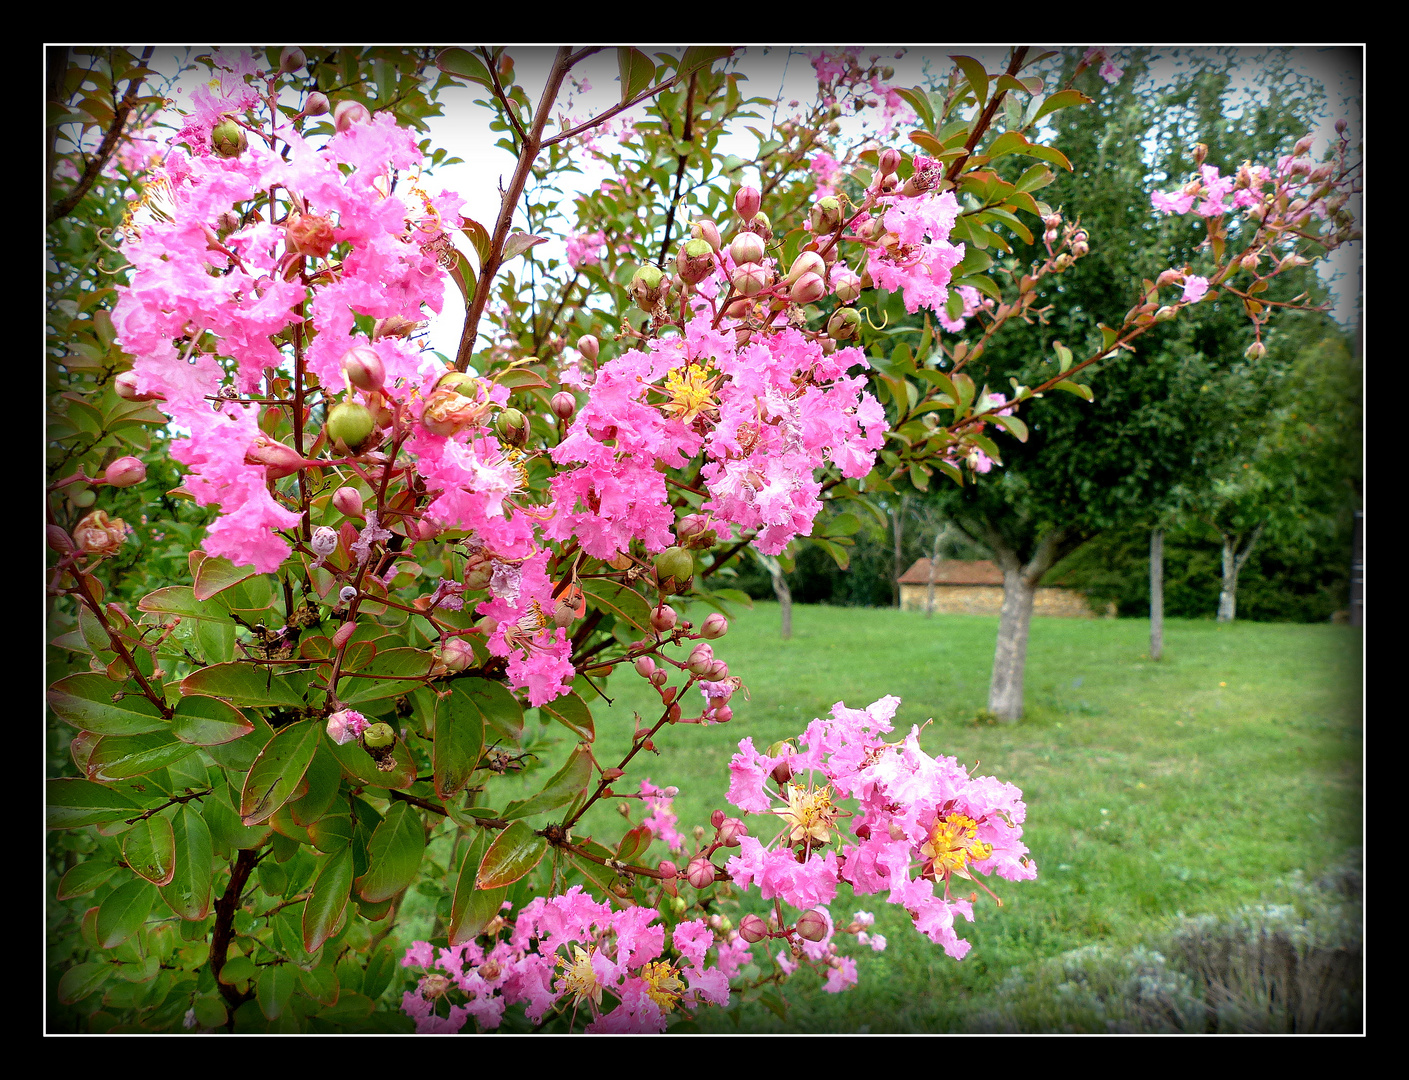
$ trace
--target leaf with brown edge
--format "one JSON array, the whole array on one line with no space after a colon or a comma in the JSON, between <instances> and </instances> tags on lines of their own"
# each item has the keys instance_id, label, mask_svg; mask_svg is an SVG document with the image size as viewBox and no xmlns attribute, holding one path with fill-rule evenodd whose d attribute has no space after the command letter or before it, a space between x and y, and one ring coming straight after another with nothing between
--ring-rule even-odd
<instances>
[{"instance_id":1,"label":"leaf with brown edge","mask_svg":"<svg viewBox=\"0 0 1409 1080\"><path fill-rule=\"evenodd\" d=\"M512 884L528 874L545 855L548 845L546 839L537 835L531 827L521 820L514 822L496 837L484 856L476 875L475 888L481 890L493 889Z\"/></svg>"},{"instance_id":2,"label":"leaf with brown edge","mask_svg":"<svg viewBox=\"0 0 1409 1080\"><path fill-rule=\"evenodd\" d=\"M196 569L191 593L197 601L207 601L220 592L254 576L258 573L253 566L236 566L229 560L222 557L208 556Z\"/></svg>"},{"instance_id":3,"label":"leaf with brown edge","mask_svg":"<svg viewBox=\"0 0 1409 1080\"><path fill-rule=\"evenodd\" d=\"M329 855L320 870L309 897L305 903L302 920L302 942L305 949L311 953L317 950L331 935L345 911L351 892L353 877L353 862L351 845Z\"/></svg>"},{"instance_id":4,"label":"leaf with brown edge","mask_svg":"<svg viewBox=\"0 0 1409 1080\"><path fill-rule=\"evenodd\" d=\"M250 767L241 795L240 816L245 827L256 825L267 820L293 796L312 760L323 732L323 725L315 721L302 721L277 732Z\"/></svg>"},{"instance_id":5,"label":"leaf with brown edge","mask_svg":"<svg viewBox=\"0 0 1409 1080\"><path fill-rule=\"evenodd\" d=\"M122 837L123 857L133 872L155 885L162 886L170 883L175 874L175 839L170 821L162 815L155 815L137 821Z\"/></svg>"}]
</instances>

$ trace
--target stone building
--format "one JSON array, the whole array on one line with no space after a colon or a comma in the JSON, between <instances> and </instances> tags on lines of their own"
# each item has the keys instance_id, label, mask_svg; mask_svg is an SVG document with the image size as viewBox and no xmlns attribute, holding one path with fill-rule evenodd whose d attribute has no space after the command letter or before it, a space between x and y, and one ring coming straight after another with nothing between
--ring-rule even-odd
<instances>
[{"instance_id":1,"label":"stone building","mask_svg":"<svg viewBox=\"0 0 1409 1080\"><path fill-rule=\"evenodd\" d=\"M992 561L942 560L935 565L935 588L934 611L943 614L966 614L999 615L1003 597L1003 573ZM1040 616L1079 617L1096 617L1083 594L1073 589L1057 586L1038 587L1034 600L1033 614ZM901 609L909 611L924 611L926 607L931 559L921 558L899 578ZM1109 604L1106 617L1114 617L1115 604Z\"/></svg>"}]
</instances>

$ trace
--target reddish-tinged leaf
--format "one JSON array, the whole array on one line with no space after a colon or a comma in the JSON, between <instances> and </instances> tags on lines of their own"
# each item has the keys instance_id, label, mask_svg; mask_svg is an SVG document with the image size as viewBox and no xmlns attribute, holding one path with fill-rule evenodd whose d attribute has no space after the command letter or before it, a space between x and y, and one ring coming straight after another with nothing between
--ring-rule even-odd
<instances>
[{"instance_id":1,"label":"reddish-tinged leaf","mask_svg":"<svg viewBox=\"0 0 1409 1080\"><path fill-rule=\"evenodd\" d=\"M425 842L425 832L420 816L404 801L395 801L373 834L367 848L368 871L356 880L357 891L363 900L374 903L390 900L413 880L422 860Z\"/></svg>"},{"instance_id":2,"label":"reddish-tinged leaf","mask_svg":"<svg viewBox=\"0 0 1409 1080\"><path fill-rule=\"evenodd\" d=\"M244 826L252 826L267 820L293 796L311 762L323 732L323 724L310 720L297 723L279 731L262 751L250 768L241 795L240 815Z\"/></svg>"},{"instance_id":3,"label":"reddish-tinged leaf","mask_svg":"<svg viewBox=\"0 0 1409 1080\"><path fill-rule=\"evenodd\" d=\"M158 886L170 884L175 872L175 839L170 821L162 815L155 815L138 821L124 835L122 845L123 857L131 869L141 877Z\"/></svg>"},{"instance_id":4,"label":"reddish-tinged leaf","mask_svg":"<svg viewBox=\"0 0 1409 1080\"><path fill-rule=\"evenodd\" d=\"M345 911L350 895L353 878L353 863L351 847L349 846L328 856L319 873L309 898L304 905L302 928L303 947L310 953L316 951L331 935Z\"/></svg>"},{"instance_id":5,"label":"reddish-tinged leaf","mask_svg":"<svg viewBox=\"0 0 1409 1080\"><path fill-rule=\"evenodd\" d=\"M475 888L481 890L494 889L511 884L528 874L542 858L548 846L545 839L536 835L533 829L522 821L515 821L498 836L489 847L476 875Z\"/></svg>"}]
</instances>

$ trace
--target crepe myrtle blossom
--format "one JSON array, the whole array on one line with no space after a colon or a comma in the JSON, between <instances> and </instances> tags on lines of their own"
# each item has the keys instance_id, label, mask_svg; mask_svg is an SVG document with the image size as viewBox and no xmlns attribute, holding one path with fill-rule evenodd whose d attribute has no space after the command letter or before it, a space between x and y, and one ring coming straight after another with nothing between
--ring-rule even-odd
<instances>
[{"instance_id":1,"label":"crepe myrtle blossom","mask_svg":"<svg viewBox=\"0 0 1409 1080\"><path fill-rule=\"evenodd\" d=\"M900 700L892 695L860 711L837 704L828 718L814 720L799 739L799 750L781 746L776 753L761 753L745 738L730 763L729 801L747 813L770 814L782 819L782 828L768 845L748 835L725 867L741 888L757 884L763 897L806 908L830 903L840 883L849 884L857 895L882 893L909 913L918 930L958 959L970 948L953 930L956 914L972 921L972 897L955 896L950 887L956 877L990 891L977 875L995 874L1010 880L1034 879L1037 870L1020 839L1026 810L1018 788L994 778L973 776L952 757L932 757L919 746L919 726L898 743L884 740Z\"/></svg>"},{"instance_id":2,"label":"crepe myrtle blossom","mask_svg":"<svg viewBox=\"0 0 1409 1080\"><path fill-rule=\"evenodd\" d=\"M886 231L882 238L869 246L867 271L876 285L885 290L902 292L907 313L915 314L922 306L938 314L944 311L953 269L964 259L964 244L950 244L948 238L960 211L954 193L929 190L912 197L901 194L883 196L880 201L887 206L882 218ZM934 162L918 154L914 162L917 177L928 175L927 170L939 175Z\"/></svg>"}]
</instances>

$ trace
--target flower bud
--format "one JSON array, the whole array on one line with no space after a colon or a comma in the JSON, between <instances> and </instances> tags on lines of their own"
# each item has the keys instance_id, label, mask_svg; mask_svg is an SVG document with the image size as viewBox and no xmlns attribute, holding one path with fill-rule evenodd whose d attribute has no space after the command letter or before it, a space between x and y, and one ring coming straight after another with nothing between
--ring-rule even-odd
<instances>
[{"instance_id":1,"label":"flower bud","mask_svg":"<svg viewBox=\"0 0 1409 1080\"><path fill-rule=\"evenodd\" d=\"M593 335L584 335L577 340L576 347L585 358L592 362L597 360L599 353L599 339Z\"/></svg>"},{"instance_id":2,"label":"flower bud","mask_svg":"<svg viewBox=\"0 0 1409 1080\"><path fill-rule=\"evenodd\" d=\"M335 108L333 114L335 128L340 133L349 130L353 125L369 123L371 119L371 115L367 107L360 102L351 99L340 101Z\"/></svg>"},{"instance_id":3,"label":"flower bud","mask_svg":"<svg viewBox=\"0 0 1409 1080\"><path fill-rule=\"evenodd\" d=\"M714 708L713 717L718 723L726 723L731 720L733 716L732 710L728 705Z\"/></svg>"},{"instance_id":4,"label":"flower bud","mask_svg":"<svg viewBox=\"0 0 1409 1080\"><path fill-rule=\"evenodd\" d=\"M291 74L303 68L306 63L305 55L302 50L296 47L285 47L280 54L279 72L283 74Z\"/></svg>"},{"instance_id":5,"label":"flower bud","mask_svg":"<svg viewBox=\"0 0 1409 1080\"><path fill-rule=\"evenodd\" d=\"M361 517L363 513L363 502L361 494L354 488L345 486L336 490L331 498L332 506L347 517Z\"/></svg>"},{"instance_id":6,"label":"flower bud","mask_svg":"<svg viewBox=\"0 0 1409 1080\"><path fill-rule=\"evenodd\" d=\"M1256 341L1247 348L1244 355L1247 359L1256 361L1265 356L1267 351L1266 346L1260 341Z\"/></svg>"},{"instance_id":7,"label":"flower bud","mask_svg":"<svg viewBox=\"0 0 1409 1080\"><path fill-rule=\"evenodd\" d=\"M490 408L486 401L474 400L450 389L436 389L426 400L421 419L422 425L434 435L450 436L465 426L479 422Z\"/></svg>"},{"instance_id":8,"label":"flower bud","mask_svg":"<svg viewBox=\"0 0 1409 1080\"><path fill-rule=\"evenodd\" d=\"M551 398L550 406L553 413L559 420L566 421L570 420L576 411L576 399L570 392L560 391Z\"/></svg>"},{"instance_id":9,"label":"flower bud","mask_svg":"<svg viewBox=\"0 0 1409 1080\"><path fill-rule=\"evenodd\" d=\"M678 251L676 263L679 275L683 282L692 285L697 284L711 274L715 268L713 248L705 239L690 239Z\"/></svg>"},{"instance_id":10,"label":"flower bud","mask_svg":"<svg viewBox=\"0 0 1409 1080\"><path fill-rule=\"evenodd\" d=\"M1154 321L1159 322L1168 321L1176 317L1178 312L1177 307L1166 305L1159 308L1154 315Z\"/></svg>"},{"instance_id":11,"label":"flower bud","mask_svg":"<svg viewBox=\"0 0 1409 1080\"><path fill-rule=\"evenodd\" d=\"M655 556L654 563L658 579L662 581L672 577L678 581L687 581L693 576L695 569L693 556L681 546L671 546Z\"/></svg>"},{"instance_id":12,"label":"flower bud","mask_svg":"<svg viewBox=\"0 0 1409 1080\"><path fill-rule=\"evenodd\" d=\"M630 283L630 291L638 306L648 313L653 313L666 289L663 272L655 265L645 264L637 270Z\"/></svg>"},{"instance_id":13,"label":"flower bud","mask_svg":"<svg viewBox=\"0 0 1409 1080\"><path fill-rule=\"evenodd\" d=\"M445 639L441 652L441 661L450 672L461 672L473 665L475 658L473 649L468 642L460 637Z\"/></svg>"},{"instance_id":14,"label":"flower bud","mask_svg":"<svg viewBox=\"0 0 1409 1080\"><path fill-rule=\"evenodd\" d=\"M1180 270L1174 269L1167 269L1160 274L1156 281L1157 288L1182 281L1184 275Z\"/></svg>"},{"instance_id":15,"label":"flower bud","mask_svg":"<svg viewBox=\"0 0 1409 1080\"><path fill-rule=\"evenodd\" d=\"M697 675L706 675L714 662L712 647L705 642L699 642L692 650L687 659L687 669Z\"/></svg>"},{"instance_id":16,"label":"flower bud","mask_svg":"<svg viewBox=\"0 0 1409 1080\"><path fill-rule=\"evenodd\" d=\"M1309 152L1314 142L1314 135L1308 134L1299 140L1295 145L1293 151L1293 156L1300 156Z\"/></svg>"},{"instance_id":17,"label":"flower bud","mask_svg":"<svg viewBox=\"0 0 1409 1080\"><path fill-rule=\"evenodd\" d=\"M141 401L164 400L161 394L139 392L137 388L137 375L135 371L128 370L118 375L115 380L115 388L117 395L125 400L134 401Z\"/></svg>"},{"instance_id":18,"label":"flower bud","mask_svg":"<svg viewBox=\"0 0 1409 1080\"><path fill-rule=\"evenodd\" d=\"M382 749L392 746L396 740L395 732L391 726L383 722L379 722L371 725L367 728L363 736L364 745L369 749Z\"/></svg>"},{"instance_id":19,"label":"flower bud","mask_svg":"<svg viewBox=\"0 0 1409 1080\"><path fill-rule=\"evenodd\" d=\"M119 487L129 487L143 482L146 478L146 466L141 460L132 456L124 456L114 461L105 469L104 478L109 485Z\"/></svg>"},{"instance_id":20,"label":"flower bud","mask_svg":"<svg viewBox=\"0 0 1409 1080\"><path fill-rule=\"evenodd\" d=\"M356 598L358 592L356 588L351 585L343 586L339 593L339 601L344 604L349 603ZM339 633L346 629L346 626L340 628Z\"/></svg>"},{"instance_id":21,"label":"flower bud","mask_svg":"<svg viewBox=\"0 0 1409 1080\"><path fill-rule=\"evenodd\" d=\"M124 521L118 518L110 519L104 510L99 509L87 514L74 528L72 537L78 548L90 555L106 556L115 554L120 548L129 530Z\"/></svg>"},{"instance_id":22,"label":"flower bud","mask_svg":"<svg viewBox=\"0 0 1409 1080\"><path fill-rule=\"evenodd\" d=\"M752 221L759 212L761 207L761 194L756 187L744 186L737 191L734 200L735 211L747 222Z\"/></svg>"},{"instance_id":23,"label":"flower bud","mask_svg":"<svg viewBox=\"0 0 1409 1080\"><path fill-rule=\"evenodd\" d=\"M1256 252L1249 252L1242 257L1241 262L1242 268L1249 271L1255 271L1259 265L1260 257Z\"/></svg>"},{"instance_id":24,"label":"flower bud","mask_svg":"<svg viewBox=\"0 0 1409 1080\"><path fill-rule=\"evenodd\" d=\"M765 214L760 212L743 226L744 231L753 232L760 236L765 242L772 239L773 235L770 218Z\"/></svg>"},{"instance_id":25,"label":"flower bud","mask_svg":"<svg viewBox=\"0 0 1409 1080\"><path fill-rule=\"evenodd\" d=\"M765 253L765 246L763 241L757 234L750 232L739 232L731 242L729 252L736 266L751 263L761 263Z\"/></svg>"},{"instance_id":26,"label":"flower bud","mask_svg":"<svg viewBox=\"0 0 1409 1080\"><path fill-rule=\"evenodd\" d=\"M248 149L248 139L244 130L235 120L228 118L213 127L211 134L212 147L217 156L228 159L238 157Z\"/></svg>"},{"instance_id":27,"label":"flower bud","mask_svg":"<svg viewBox=\"0 0 1409 1080\"><path fill-rule=\"evenodd\" d=\"M706 218L693 220L690 228L691 238L704 240L710 247L712 252L719 253L722 243L720 234L717 225L712 219Z\"/></svg>"},{"instance_id":28,"label":"flower bud","mask_svg":"<svg viewBox=\"0 0 1409 1080\"><path fill-rule=\"evenodd\" d=\"M703 856L698 856L689 863L685 873L686 879L690 885L697 889L704 889L715 883L716 869L710 859Z\"/></svg>"},{"instance_id":29,"label":"flower bud","mask_svg":"<svg viewBox=\"0 0 1409 1080\"><path fill-rule=\"evenodd\" d=\"M496 430L503 441L516 448L522 448L526 445L529 435L529 422L522 412L513 408L501 410L496 422Z\"/></svg>"},{"instance_id":30,"label":"flower bud","mask_svg":"<svg viewBox=\"0 0 1409 1080\"><path fill-rule=\"evenodd\" d=\"M293 448L274 440L261 432L256 437L247 450L244 458L245 464L266 466L268 479L278 479L297 473L305 462L303 457Z\"/></svg>"},{"instance_id":31,"label":"flower bud","mask_svg":"<svg viewBox=\"0 0 1409 1080\"><path fill-rule=\"evenodd\" d=\"M345 402L337 405L329 413L325 428L329 442L341 450L356 454L369 442L375 428L375 421L370 411L363 405L353 402Z\"/></svg>"},{"instance_id":32,"label":"flower bud","mask_svg":"<svg viewBox=\"0 0 1409 1080\"><path fill-rule=\"evenodd\" d=\"M826 196L815 203L811 208L809 218L813 233L820 236L834 231L842 220L842 212L840 200L835 196Z\"/></svg>"},{"instance_id":33,"label":"flower bud","mask_svg":"<svg viewBox=\"0 0 1409 1080\"><path fill-rule=\"evenodd\" d=\"M731 277L731 283L736 291L746 297L754 296L765 288L770 283L771 273L759 263L752 262L742 264L736 267Z\"/></svg>"},{"instance_id":34,"label":"flower bud","mask_svg":"<svg viewBox=\"0 0 1409 1080\"><path fill-rule=\"evenodd\" d=\"M879 226L878 221L874 218L866 218L855 223L853 227L853 232L859 239L871 239L876 232Z\"/></svg>"},{"instance_id":35,"label":"flower bud","mask_svg":"<svg viewBox=\"0 0 1409 1080\"><path fill-rule=\"evenodd\" d=\"M796 924L796 931L799 937L812 942L820 942L827 936L829 929L827 917L819 910L813 909L803 913Z\"/></svg>"},{"instance_id":36,"label":"flower bud","mask_svg":"<svg viewBox=\"0 0 1409 1080\"><path fill-rule=\"evenodd\" d=\"M841 304L850 304L860 297L861 290L861 278L848 267L843 266L832 270L831 279L834 294Z\"/></svg>"},{"instance_id":37,"label":"flower bud","mask_svg":"<svg viewBox=\"0 0 1409 1080\"><path fill-rule=\"evenodd\" d=\"M634 662L634 667L639 676L649 679L653 673L657 670L655 660L648 656L643 656L637 658Z\"/></svg>"},{"instance_id":38,"label":"flower bud","mask_svg":"<svg viewBox=\"0 0 1409 1080\"><path fill-rule=\"evenodd\" d=\"M1043 218L1044 225L1047 229L1052 230L1059 228L1063 220L1060 214L1054 213Z\"/></svg>"},{"instance_id":39,"label":"flower bud","mask_svg":"<svg viewBox=\"0 0 1409 1080\"><path fill-rule=\"evenodd\" d=\"M736 818L726 818L721 825L717 827L717 839L725 847L736 847L740 846L739 838L748 834L744 822Z\"/></svg>"},{"instance_id":40,"label":"flower bud","mask_svg":"<svg viewBox=\"0 0 1409 1080\"><path fill-rule=\"evenodd\" d=\"M728 670L727 663L721 659L715 659L702 674L704 678L712 682L720 682L727 678L728 674Z\"/></svg>"},{"instance_id":41,"label":"flower bud","mask_svg":"<svg viewBox=\"0 0 1409 1080\"><path fill-rule=\"evenodd\" d=\"M667 672L663 670L658 669L651 675L649 680L654 687L659 688L664 685L668 678Z\"/></svg>"},{"instance_id":42,"label":"flower bud","mask_svg":"<svg viewBox=\"0 0 1409 1080\"><path fill-rule=\"evenodd\" d=\"M879 153L878 171L883 176L897 171L903 159L901 152L893 148L886 148Z\"/></svg>"},{"instance_id":43,"label":"flower bud","mask_svg":"<svg viewBox=\"0 0 1409 1080\"><path fill-rule=\"evenodd\" d=\"M794 260L784 281L788 286L796 283L806 274L825 275L826 271L826 263L816 251L803 251Z\"/></svg>"},{"instance_id":44,"label":"flower bud","mask_svg":"<svg viewBox=\"0 0 1409 1080\"><path fill-rule=\"evenodd\" d=\"M385 367L379 354L368 345L358 345L347 351L341 361L344 372L352 385L364 391L377 391L381 389L385 379Z\"/></svg>"},{"instance_id":45,"label":"flower bud","mask_svg":"<svg viewBox=\"0 0 1409 1080\"><path fill-rule=\"evenodd\" d=\"M1348 121L1342 118L1335 121L1335 129L1338 134L1344 134L1348 128Z\"/></svg>"},{"instance_id":46,"label":"flower bud","mask_svg":"<svg viewBox=\"0 0 1409 1080\"><path fill-rule=\"evenodd\" d=\"M770 934L766 923L756 915L750 913L744 916L739 925L739 936L748 943L752 944L768 938Z\"/></svg>"},{"instance_id":47,"label":"flower bud","mask_svg":"<svg viewBox=\"0 0 1409 1080\"><path fill-rule=\"evenodd\" d=\"M1074 261L1070 254L1062 253L1054 262L1054 268L1057 273L1062 273L1072 265Z\"/></svg>"},{"instance_id":48,"label":"flower bud","mask_svg":"<svg viewBox=\"0 0 1409 1080\"><path fill-rule=\"evenodd\" d=\"M728 632L729 626L727 619L721 613L713 612L706 618L701 628L701 633L706 639L713 640L723 637Z\"/></svg>"},{"instance_id":49,"label":"flower bud","mask_svg":"<svg viewBox=\"0 0 1409 1080\"><path fill-rule=\"evenodd\" d=\"M1089 253L1089 247L1087 243L1083 241L1075 241L1071 247L1071 253L1074 258L1081 258L1085 256Z\"/></svg>"},{"instance_id":50,"label":"flower bud","mask_svg":"<svg viewBox=\"0 0 1409 1080\"><path fill-rule=\"evenodd\" d=\"M724 823L726 816L722 810L717 809L712 812L710 820L712 827L717 829Z\"/></svg>"},{"instance_id":51,"label":"flower bud","mask_svg":"<svg viewBox=\"0 0 1409 1080\"><path fill-rule=\"evenodd\" d=\"M830 337L838 341L850 340L859 334L861 315L853 308L843 308L833 312L827 323L827 332Z\"/></svg>"},{"instance_id":52,"label":"flower bud","mask_svg":"<svg viewBox=\"0 0 1409 1080\"><path fill-rule=\"evenodd\" d=\"M336 549L338 542L338 535L335 529L325 526L321 526L313 531L310 540L310 547L317 556L324 557L330 554Z\"/></svg>"},{"instance_id":53,"label":"flower bud","mask_svg":"<svg viewBox=\"0 0 1409 1080\"><path fill-rule=\"evenodd\" d=\"M789 296L793 303L801 305L814 303L826 294L826 285L823 277L815 273L808 273L799 278L790 289Z\"/></svg>"},{"instance_id":54,"label":"flower bud","mask_svg":"<svg viewBox=\"0 0 1409 1080\"><path fill-rule=\"evenodd\" d=\"M335 243L333 223L327 218L314 215L301 215L291 214L285 225L286 242L289 251L297 255L318 258L327 257Z\"/></svg>"},{"instance_id":55,"label":"flower bud","mask_svg":"<svg viewBox=\"0 0 1409 1080\"><path fill-rule=\"evenodd\" d=\"M309 94L305 102L303 114L308 117L320 116L329 112L329 99L322 92L314 92Z\"/></svg>"},{"instance_id":56,"label":"flower bud","mask_svg":"<svg viewBox=\"0 0 1409 1080\"><path fill-rule=\"evenodd\" d=\"M1205 143L1196 143L1193 148L1192 154L1194 162L1196 166L1202 166L1207 157L1209 148Z\"/></svg>"},{"instance_id":57,"label":"flower bud","mask_svg":"<svg viewBox=\"0 0 1409 1080\"><path fill-rule=\"evenodd\" d=\"M369 725L363 714L354 710L340 710L329 715L326 724L327 733L337 745L343 745L354 740L368 730Z\"/></svg>"},{"instance_id":58,"label":"flower bud","mask_svg":"<svg viewBox=\"0 0 1409 1080\"><path fill-rule=\"evenodd\" d=\"M676 626L678 617L674 609L663 604L653 609L651 616L651 622L653 629L660 633L668 632Z\"/></svg>"}]
</instances>

